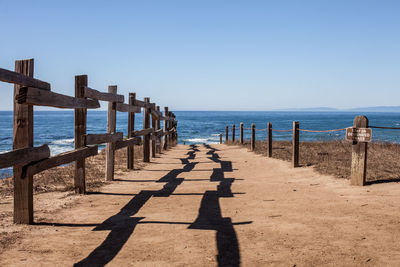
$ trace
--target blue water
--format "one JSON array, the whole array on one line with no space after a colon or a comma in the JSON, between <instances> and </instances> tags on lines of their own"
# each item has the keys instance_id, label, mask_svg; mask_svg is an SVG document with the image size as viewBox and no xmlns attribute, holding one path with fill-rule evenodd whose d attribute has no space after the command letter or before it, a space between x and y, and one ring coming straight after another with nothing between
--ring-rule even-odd
<instances>
[{"instance_id":1,"label":"blue water","mask_svg":"<svg viewBox=\"0 0 400 267\"><path fill-rule=\"evenodd\" d=\"M265 129L268 122L272 122L273 129L291 129L293 121L299 121L301 129L322 130L342 128L352 126L354 117L360 114L352 112L271 112L197 111L177 111L178 129L179 143L191 144L196 143L219 143L219 133L225 133L225 126L230 125L229 135L231 135L232 124L236 124L236 135L239 136L239 123L243 122L245 128L251 128L251 123L255 123L257 129ZM53 155L73 149L74 145L74 111L35 111L34 120L34 145L48 144ZM12 111L0 111L0 152L12 150ZM370 125L400 127L400 113L367 112L361 114L369 118ZM87 133L102 133L106 132L107 111L88 111L87 122ZM329 133L314 133L300 132L300 141L318 141L340 139L344 139L344 131ZM373 129L373 141L378 141L400 143L400 130L392 130ZM117 130L127 134L127 121L128 117L126 113L117 113ZM274 140L290 140L291 132L286 133L274 132ZM142 115L136 114L135 129L138 130L142 128ZM266 139L266 131L256 131L256 139ZM250 139L250 131L245 129L245 139ZM0 174L10 173L11 169L0 171Z\"/></svg>"}]
</instances>

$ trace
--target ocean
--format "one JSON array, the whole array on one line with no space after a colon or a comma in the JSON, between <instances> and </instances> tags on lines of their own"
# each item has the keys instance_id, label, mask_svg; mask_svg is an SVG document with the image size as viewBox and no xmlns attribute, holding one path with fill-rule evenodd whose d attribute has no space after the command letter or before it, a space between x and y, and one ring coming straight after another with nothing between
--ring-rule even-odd
<instances>
[{"instance_id":1,"label":"ocean","mask_svg":"<svg viewBox=\"0 0 400 267\"><path fill-rule=\"evenodd\" d=\"M374 112L301 112L261 111L257 112L237 111L175 111L178 122L178 142L187 144L210 143L219 143L219 134L222 133L225 139L225 128L228 124L230 139L232 126L236 124L236 136L239 137L239 123L243 122L245 128L251 128L251 123L255 123L257 129L265 129L268 122L272 122L273 129L280 129L284 130L291 129L293 121L300 121L300 129L319 130L337 129L352 126L354 117L358 115L368 116L370 125L379 126L400 127L400 113ZM71 109L67 111L35 111L34 118L34 145L48 144L53 155L74 149L74 113ZM0 111L0 152L10 151L12 147L12 111ZM107 111L93 111L89 110L87 118L87 133L106 133L107 121ZM342 130L341 132L319 133L300 132L300 141L322 141L344 139L345 135ZM400 143L400 130L373 129L373 141ZM127 113L117 113L117 130L127 134ZM291 140L291 132L274 132L273 140ZM135 129L138 130L142 128L142 114L136 114ZM266 140L266 131L256 131L256 140ZM0 175L9 174L12 169L2 169ZM245 139L250 139L250 131L245 129L244 134Z\"/></svg>"}]
</instances>

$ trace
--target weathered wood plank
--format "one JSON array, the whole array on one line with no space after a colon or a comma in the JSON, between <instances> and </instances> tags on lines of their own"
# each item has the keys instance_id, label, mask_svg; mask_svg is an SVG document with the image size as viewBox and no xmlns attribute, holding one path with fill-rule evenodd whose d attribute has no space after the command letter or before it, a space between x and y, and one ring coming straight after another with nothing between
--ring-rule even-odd
<instances>
[{"instance_id":1,"label":"weathered wood plank","mask_svg":"<svg viewBox=\"0 0 400 267\"><path fill-rule=\"evenodd\" d=\"M133 145L128 145L127 148L127 168L130 169L134 169L134 149ZM128 138L132 138L135 124L135 112L129 112L128 115ZM136 95L135 93L129 93L129 105L134 106Z\"/></svg>"},{"instance_id":2,"label":"weathered wood plank","mask_svg":"<svg viewBox=\"0 0 400 267\"><path fill-rule=\"evenodd\" d=\"M26 176L33 175L48 169L62 165L70 163L79 159L83 159L88 157L93 156L98 154L98 146L92 146L90 147L82 147L74 150L59 154L43 160L36 162L31 163L23 167Z\"/></svg>"},{"instance_id":3,"label":"weathered wood plank","mask_svg":"<svg viewBox=\"0 0 400 267\"><path fill-rule=\"evenodd\" d=\"M150 137L149 135L150 133L143 135L143 162L150 162ZM150 108L144 108L143 111L143 129L147 129L150 128ZM144 98L146 104L150 104L150 98L146 97L148 98Z\"/></svg>"},{"instance_id":4,"label":"weathered wood plank","mask_svg":"<svg viewBox=\"0 0 400 267\"><path fill-rule=\"evenodd\" d=\"M87 114L87 108L77 108L74 110L75 124L75 132L74 139L75 149L78 149L84 146L83 140L82 136L86 134ZM86 191L85 174L85 158L76 159L75 163L74 184L75 192L83 195ZM75 77L75 97L78 98L84 99L84 89L88 84L88 75L80 75Z\"/></svg>"},{"instance_id":5,"label":"weathered wood plank","mask_svg":"<svg viewBox=\"0 0 400 267\"><path fill-rule=\"evenodd\" d=\"M28 176L23 180L23 170L21 165L17 165L13 167L14 181L14 223L21 224L33 224L33 176ZM13 149L18 149L30 147L33 147L33 105L19 105L15 98L19 94L21 87L19 84L14 84L14 99L13 122ZM34 69L34 62L33 58L28 60L19 60L15 62L15 72L23 74L24 76L33 77Z\"/></svg>"},{"instance_id":6,"label":"weathered wood plank","mask_svg":"<svg viewBox=\"0 0 400 267\"><path fill-rule=\"evenodd\" d=\"M93 134L88 134L83 136L85 145L93 145L107 143L119 141L123 139L123 133L121 132L115 132L117 133L113 133Z\"/></svg>"},{"instance_id":7,"label":"weathered wood plank","mask_svg":"<svg viewBox=\"0 0 400 267\"><path fill-rule=\"evenodd\" d=\"M353 141L352 150L351 173L350 183L353 185L364 186L366 181L367 163L367 154L368 142L359 142ZM357 116L354 120L353 128L369 128L369 123L368 118L364 116Z\"/></svg>"},{"instance_id":8,"label":"weathered wood plank","mask_svg":"<svg viewBox=\"0 0 400 267\"><path fill-rule=\"evenodd\" d=\"M151 115L153 120L154 117L155 120L159 120L161 116L160 115L157 111L158 110L155 110L151 109Z\"/></svg>"},{"instance_id":9,"label":"weathered wood plank","mask_svg":"<svg viewBox=\"0 0 400 267\"><path fill-rule=\"evenodd\" d=\"M168 139L166 135L168 134L169 120L165 120L164 118L163 129L164 129L163 140L163 149L166 150L168 149ZM164 107L164 116L163 116L165 119L167 115L168 117L168 107Z\"/></svg>"},{"instance_id":10,"label":"weathered wood plank","mask_svg":"<svg viewBox=\"0 0 400 267\"><path fill-rule=\"evenodd\" d=\"M134 137L130 138L123 140L116 141L114 145L114 149L117 150L126 147L131 147L135 145L137 145L141 143L141 138L139 137Z\"/></svg>"},{"instance_id":11,"label":"weathered wood plank","mask_svg":"<svg viewBox=\"0 0 400 267\"><path fill-rule=\"evenodd\" d=\"M141 108L137 106L135 106L128 104L120 103L116 103L116 110L120 112L128 112L141 113Z\"/></svg>"},{"instance_id":12,"label":"weathered wood plank","mask_svg":"<svg viewBox=\"0 0 400 267\"><path fill-rule=\"evenodd\" d=\"M10 83L17 84L24 87L32 87L39 88L43 90L50 90L51 88L50 84L46 82L30 77L27 75L21 73L15 72L0 68L0 81Z\"/></svg>"},{"instance_id":13,"label":"weathered wood plank","mask_svg":"<svg viewBox=\"0 0 400 267\"><path fill-rule=\"evenodd\" d=\"M98 100L87 99L74 97L69 96L61 94L43 90L31 87L24 87L20 89L19 93L16 98L19 104L25 104L42 106L46 106L60 108L84 108L95 109L100 107Z\"/></svg>"},{"instance_id":14,"label":"weathered wood plank","mask_svg":"<svg viewBox=\"0 0 400 267\"><path fill-rule=\"evenodd\" d=\"M10 167L15 165L26 164L35 161L50 157L50 151L48 145L43 145L39 147L30 147L18 149L8 152L0 154L0 169Z\"/></svg>"},{"instance_id":15,"label":"weathered wood plank","mask_svg":"<svg viewBox=\"0 0 400 267\"><path fill-rule=\"evenodd\" d=\"M114 178L114 168L115 158L114 143L107 143L106 146L106 180L111 182ZM107 131L109 134L117 132L116 131L116 103L114 102L109 102L108 105L107 129ZM108 92L112 94L116 94L117 92L117 86L115 85L113 86L109 86L108 88Z\"/></svg>"},{"instance_id":16,"label":"weathered wood plank","mask_svg":"<svg viewBox=\"0 0 400 267\"><path fill-rule=\"evenodd\" d=\"M142 100L135 99L135 104L133 105L138 106L144 108L150 108L152 107L151 103L147 103L144 101L140 101Z\"/></svg>"},{"instance_id":17,"label":"weathered wood plank","mask_svg":"<svg viewBox=\"0 0 400 267\"><path fill-rule=\"evenodd\" d=\"M85 87L85 95L83 96L90 98L103 101L116 102L124 103L124 96L122 95L108 93L102 92L99 91L88 87Z\"/></svg>"},{"instance_id":18,"label":"weathered wood plank","mask_svg":"<svg viewBox=\"0 0 400 267\"><path fill-rule=\"evenodd\" d=\"M133 132L133 135L134 137L147 135L153 132L155 130L152 128L146 128L148 129L144 129L137 131Z\"/></svg>"}]
</instances>

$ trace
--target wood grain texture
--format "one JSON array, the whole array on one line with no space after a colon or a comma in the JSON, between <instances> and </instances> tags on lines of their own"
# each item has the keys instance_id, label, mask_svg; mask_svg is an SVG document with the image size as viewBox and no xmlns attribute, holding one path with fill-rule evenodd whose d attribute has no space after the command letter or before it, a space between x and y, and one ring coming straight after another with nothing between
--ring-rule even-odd
<instances>
[{"instance_id":1,"label":"wood grain texture","mask_svg":"<svg viewBox=\"0 0 400 267\"><path fill-rule=\"evenodd\" d=\"M116 141L114 145L114 149L117 150L126 147L132 147L141 143L141 138L139 137L134 137L123 140L117 141Z\"/></svg>"},{"instance_id":2,"label":"wood grain texture","mask_svg":"<svg viewBox=\"0 0 400 267\"><path fill-rule=\"evenodd\" d=\"M94 89L87 87L85 87L85 97L103 101L114 102L118 102L123 103L124 101L124 96L122 95L107 93L98 91Z\"/></svg>"},{"instance_id":3,"label":"wood grain texture","mask_svg":"<svg viewBox=\"0 0 400 267\"><path fill-rule=\"evenodd\" d=\"M85 146L88 145L94 145L98 144L109 143L119 141L123 139L123 133L121 132L115 132L117 133L113 133L93 134L88 134L83 136Z\"/></svg>"},{"instance_id":4,"label":"wood grain texture","mask_svg":"<svg viewBox=\"0 0 400 267\"><path fill-rule=\"evenodd\" d=\"M0 154L0 169L3 168L11 167L15 165L24 165L34 161L38 161L42 159L50 157L50 151L48 145L43 145L39 147L30 147L18 149L8 152Z\"/></svg>"},{"instance_id":5,"label":"wood grain texture","mask_svg":"<svg viewBox=\"0 0 400 267\"><path fill-rule=\"evenodd\" d=\"M23 171L23 165L17 165L13 167L14 182L14 223L21 224L33 224L33 175L27 176L24 180ZM33 106L29 105L21 105L16 101L16 97L20 92L21 86L15 83L14 88L13 126L13 149L20 149L33 147ZM15 62L15 72L23 74L24 76L33 77L34 69L34 62L33 58L28 60L19 60Z\"/></svg>"},{"instance_id":6,"label":"wood grain texture","mask_svg":"<svg viewBox=\"0 0 400 267\"><path fill-rule=\"evenodd\" d=\"M168 148L168 139L166 135L167 134L165 134L163 138L163 150L167 150ZM164 133L166 133L168 132L168 126L169 122L168 120L164 120L163 126L164 130ZM164 117L167 116L168 112L168 107L164 107Z\"/></svg>"},{"instance_id":7,"label":"wood grain texture","mask_svg":"<svg viewBox=\"0 0 400 267\"><path fill-rule=\"evenodd\" d=\"M80 108L95 109L100 107L98 100L79 98L69 96L49 91L42 90L37 88L29 87L24 87L20 89L19 93L16 97L18 104L26 104L40 106L44 106L60 108L71 108L69 109Z\"/></svg>"},{"instance_id":8,"label":"wood grain texture","mask_svg":"<svg viewBox=\"0 0 400 267\"><path fill-rule=\"evenodd\" d=\"M350 180L351 185L364 186L366 181L367 163L367 154L368 142L355 142L354 140L352 147L351 175ZM353 128L369 128L369 121L367 117L363 116L357 116L354 120Z\"/></svg>"},{"instance_id":9,"label":"wood grain texture","mask_svg":"<svg viewBox=\"0 0 400 267\"><path fill-rule=\"evenodd\" d=\"M127 169L134 169L134 149L133 145L128 145L127 148ZM135 125L135 112L129 112L128 115L128 138L132 138ZM134 106L136 97L136 94L134 93L129 93L129 105Z\"/></svg>"},{"instance_id":10,"label":"wood grain texture","mask_svg":"<svg viewBox=\"0 0 400 267\"><path fill-rule=\"evenodd\" d=\"M133 132L133 136L135 137L148 135L152 133L155 130L152 128L146 128L148 129L144 129L137 131Z\"/></svg>"},{"instance_id":11,"label":"wood grain texture","mask_svg":"<svg viewBox=\"0 0 400 267\"><path fill-rule=\"evenodd\" d=\"M148 133L143 136L143 162L150 162L150 133ZM143 111L143 130L149 129L150 127L150 109L148 108L144 108ZM150 97L149 99L148 97L144 99L146 104L149 104L150 102Z\"/></svg>"},{"instance_id":12,"label":"wood grain texture","mask_svg":"<svg viewBox=\"0 0 400 267\"><path fill-rule=\"evenodd\" d=\"M120 103L116 103L116 110L120 112L141 113L141 108L137 106L135 106L128 104Z\"/></svg>"},{"instance_id":13,"label":"wood grain texture","mask_svg":"<svg viewBox=\"0 0 400 267\"><path fill-rule=\"evenodd\" d=\"M25 175L33 175L48 169L62 165L70 163L77 160L77 159L81 159L96 155L98 154L98 146L92 146L90 147L83 147L70 151L56 155L40 161L29 164L24 167L24 171Z\"/></svg>"},{"instance_id":14,"label":"wood grain texture","mask_svg":"<svg viewBox=\"0 0 400 267\"><path fill-rule=\"evenodd\" d=\"M0 68L0 81L19 85L22 87L33 87L38 88L44 90L50 90L51 88L50 84L46 82L39 80L29 76L29 75L17 72L15 72Z\"/></svg>"},{"instance_id":15,"label":"wood grain texture","mask_svg":"<svg viewBox=\"0 0 400 267\"><path fill-rule=\"evenodd\" d=\"M114 178L114 168L115 158L114 143L110 142L106 144L106 178L107 181L112 181ZM109 102L108 105L107 129L108 134L112 134L116 132L116 102ZM113 94L117 94L117 87L118 86L114 85L108 87L108 93Z\"/></svg>"},{"instance_id":16,"label":"wood grain texture","mask_svg":"<svg viewBox=\"0 0 400 267\"><path fill-rule=\"evenodd\" d=\"M82 137L86 134L87 112L87 108L76 108L74 112L75 122L75 134L74 139L75 149L78 149L84 146L83 139ZM76 193L83 194L86 192L85 173L85 158L82 158L75 161L74 186ZM87 75L80 75L75 77L75 97L84 99L85 90L84 89L88 84L88 79Z\"/></svg>"}]
</instances>

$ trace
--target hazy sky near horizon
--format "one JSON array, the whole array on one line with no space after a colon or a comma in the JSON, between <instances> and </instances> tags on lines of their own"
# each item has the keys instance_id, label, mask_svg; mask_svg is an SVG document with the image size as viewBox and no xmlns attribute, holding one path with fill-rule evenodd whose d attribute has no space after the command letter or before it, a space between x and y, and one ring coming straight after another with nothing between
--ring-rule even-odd
<instances>
[{"instance_id":1,"label":"hazy sky near horizon","mask_svg":"<svg viewBox=\"0 0 400 267\"><path fill-rule=\"evenodd\" d=\"M15 59L35 58L35 77L51 83L53 91L70 95L74 95L74 75L88 74L90 87L105 91L108 85L116 84L120 93L136 92L139 99L148 96L160 106L168 105L172 110L265 110L285 108L319 107L323 106L342 108L365 106L400 105L400 1L381 0L371 1L366 0L262 1L172 1L8 1L0 0L0 22L2 26L0 67L13 70ZM12 110L12 85L0 82L0 110Z\"/></svg>"}]
</instances>

